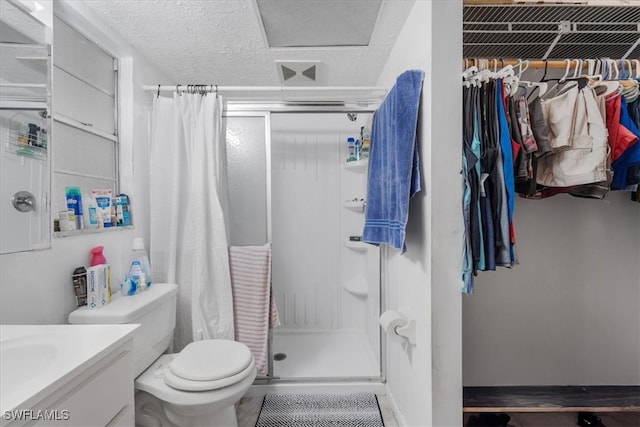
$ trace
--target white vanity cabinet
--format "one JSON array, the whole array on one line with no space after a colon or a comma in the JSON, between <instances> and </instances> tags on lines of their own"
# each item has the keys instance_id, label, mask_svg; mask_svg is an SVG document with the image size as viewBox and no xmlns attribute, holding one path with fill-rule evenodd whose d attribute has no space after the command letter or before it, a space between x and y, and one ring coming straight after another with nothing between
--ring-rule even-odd
<instances>
[{"instance_id":1,"label":"white vanity cabinet","mask_svg":"<svg viewBox=\"0 0 640 427\"><path fill-rule=\"evenodd\" d=\"M58 421L43 420L36 422L35 426L59 425L83 427L96 426L134 426L134 400L132 347L131 340L83 372L79 374L68 383L55 392L37 407L45 408L58 417ZM60 418L68 418L66 421Z\"/></svg>"},{"instance_id":2,"label":"white vanity cabinet","mask_svg":"<svg viewBox=\"0 0 640 427\"><path fill-rule=\"evenodd\" d=\"M1 378L3 393L1 400L3 414L0 426L76 426L80 427L103 426L131 426L135 424L134 413L133 332L139 325L64 325L14 326L12 328L25 328L37 331L24 334L14 334L5 330L13 326L2 325L2 351L20 351L21 346L26 349L47 348L55 342L57 347L48 366L24 371L37 373L32 377L15 384L8 384ZM12 368L5 363L16 363L15 369L25 369L22 365L27 358L17 358L12 361L8 356L6 360L1 360L3 372L7 372ZM5 381L11 381L10 374Z\"/></svg>"}]
</instances>

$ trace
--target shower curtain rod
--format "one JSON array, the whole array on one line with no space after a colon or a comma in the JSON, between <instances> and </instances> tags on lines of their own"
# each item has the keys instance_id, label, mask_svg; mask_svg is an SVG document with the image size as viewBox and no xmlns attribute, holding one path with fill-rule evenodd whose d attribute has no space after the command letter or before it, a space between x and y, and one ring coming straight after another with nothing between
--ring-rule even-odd
<instances>
[{"instance_id":1,"label":"shower curtain rod","mask_svg":"<svg viewBox=\"0 0 640 427\"><path fill-rule=\"evenodd\" d=\"M307 91L320 93L325 92L353 91L362 92L374 92L379 91L386 94L387 89L380 87L353 87L345 86L323 87L310 87L302 86L296 87L274 86L230 86L208 85L144 85L143 88L146 91L157 92L186 92L193 91L194 93L205 92L212 92L216 93L227 92L272 92L276 93L295 92L303 92Z\"/></svg>"}]
</instances>

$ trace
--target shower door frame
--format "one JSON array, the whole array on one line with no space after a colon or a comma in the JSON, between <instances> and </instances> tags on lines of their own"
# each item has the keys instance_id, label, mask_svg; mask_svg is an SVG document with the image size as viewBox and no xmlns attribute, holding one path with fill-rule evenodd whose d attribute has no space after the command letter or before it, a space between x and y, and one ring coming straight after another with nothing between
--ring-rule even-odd
<instances>
[{"instance_id":1,"label":"shower door frame","mask_svg":"<svg viewBox=\"0 0 640 427\"><path fill-rule=\"evenodd\" d=\"M265 137L265 197L266 243L272 244L272 232L271 203L272 199L271 194L272 189L271 180L271 128L270 111L258 111L252 110L248 111L238 110L228 110L225 105L223 112L223 118L236 117L260 117L264 119ZM273 378L273 362L272 339L272 334L271 329L269 329L267 349L267 376L259 376L256 378ZM226 132L225 134L225 143L226 141Z\"/></svg>"},{"instance_id":2,"label":"shower door frame","mask_svg":"<svg viewBox=\"0 0 640 427\"><path fill-rule=\"evenodd\" d=\"M271 174L272 163L271 154L272 149L271 138L271 113L278 113L367 113L375 113L374 109L360 105L320 105L298 104L290 105L286 103L269 104L237 102L239 103L225 103L223 111L223 118L234 117L263 117L265 125L265 191L266 199L265 203L266 233L267 243L272 244L272 182ZM369 383L386 382L386 335L378 328L379 339L379 359L380 377L318 377L282 378L273 376L273 331L269 328L267 355L267 372L266 376L257 375L253 385L291 384L316 383L335 383L350 382ZM380 294L379 313L383 313L386 308L387 292L386 262L387 256L386 248L382 245L379 251L379 290Z\"/></svg>"}]
</instances>

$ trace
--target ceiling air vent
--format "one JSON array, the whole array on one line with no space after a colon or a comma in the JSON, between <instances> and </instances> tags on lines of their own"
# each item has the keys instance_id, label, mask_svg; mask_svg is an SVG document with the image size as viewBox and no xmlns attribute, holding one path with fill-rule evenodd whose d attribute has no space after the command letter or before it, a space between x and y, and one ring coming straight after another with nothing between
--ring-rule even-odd
<instances>
[{"instance_id":1,"label":"ceiling air vent","mask_svg":"<svg viewBox=\"0 0 640 427\"><path fill-rule=\"evenodd\" d=\"M298 86L317 85L321 83L317 80L320 76L319 71L320 61L276 61L276 64L281 82L285 85Z\"/></svg>"}]
</instances>

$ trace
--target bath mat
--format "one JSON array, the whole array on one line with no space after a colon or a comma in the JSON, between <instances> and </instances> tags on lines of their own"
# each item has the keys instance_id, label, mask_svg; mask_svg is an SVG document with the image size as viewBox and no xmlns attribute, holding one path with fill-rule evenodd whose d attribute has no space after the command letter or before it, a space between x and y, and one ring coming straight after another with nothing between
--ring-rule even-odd
<instances>
[{"instance_id":1,"label":"bath mat","mask_svg":"<svg viewBox=\"0 0 640 427\"><path fill-rule=\"evenodd\" d=\"M354 394L280 394L266 395L255 427L322 427L326 426L355 427L384 427L376 395L372 393L358 393Z\"/></svg>"}]
</instances>

